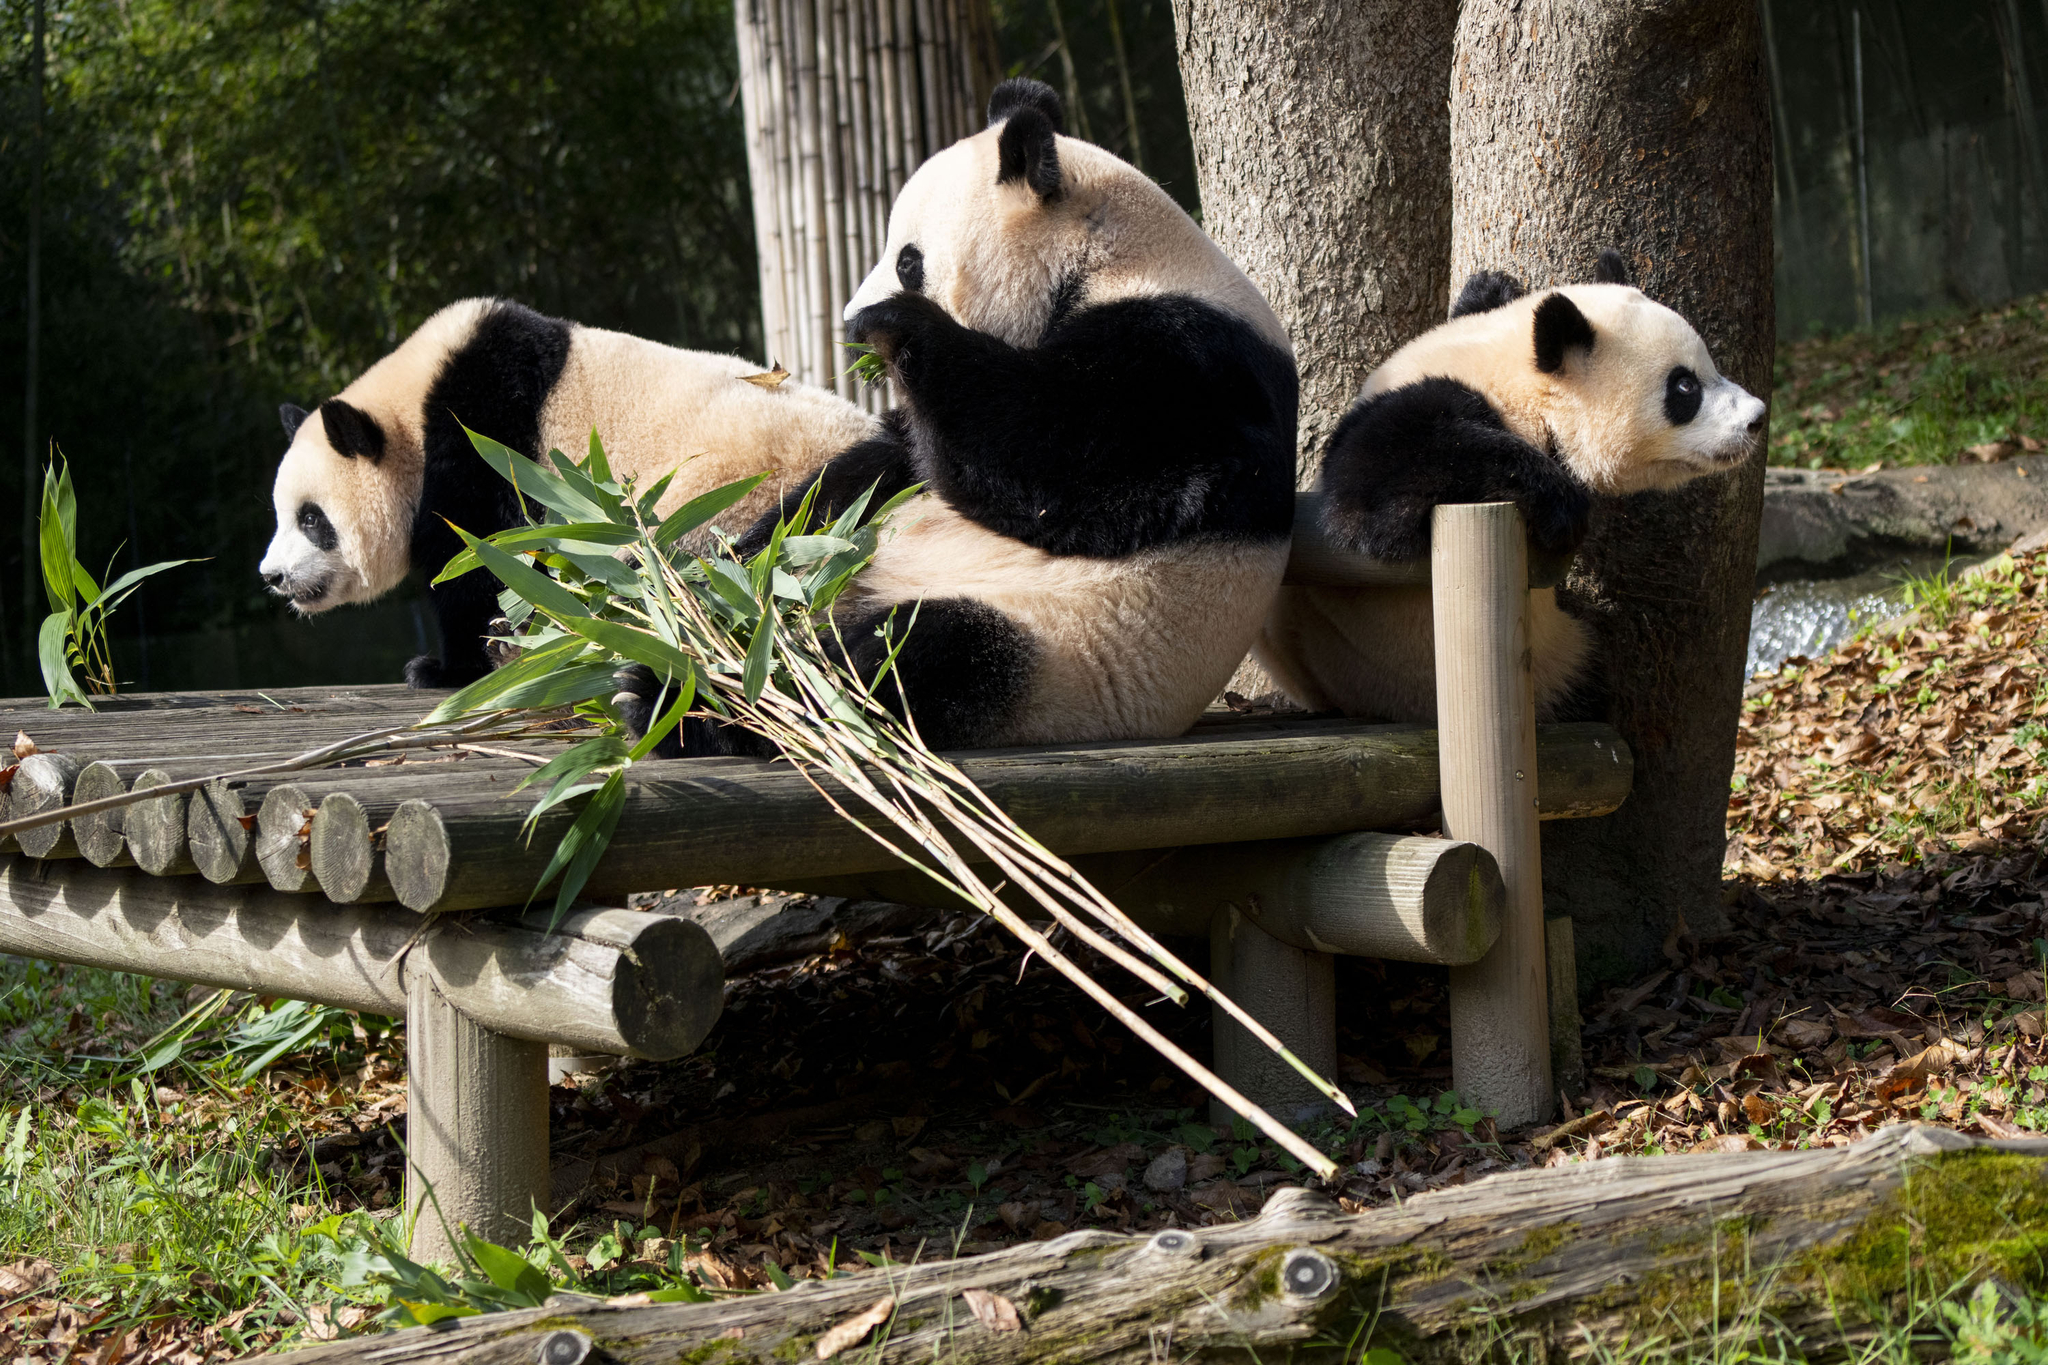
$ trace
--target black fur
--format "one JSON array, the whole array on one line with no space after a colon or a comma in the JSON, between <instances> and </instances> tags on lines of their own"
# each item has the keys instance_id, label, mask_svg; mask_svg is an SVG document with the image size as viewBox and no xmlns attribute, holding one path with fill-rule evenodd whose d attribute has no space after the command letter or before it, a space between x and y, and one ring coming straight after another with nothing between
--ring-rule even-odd
<instances>
[{"instance_id":1,"label":"black fur","mask_svg":"<svg viewBox=\"0 0 2048 1365\"><path fill-rule=\"evenodd\" d=\"M1058 94L1048 84L1028 78L1013 78L1001 82L992 92L987 111L987 126L992 126L1023 108L1032 108L1045 116L1055 133L1064 133L1063 104Z\"/></svg>"},{"instance_id":2,"label":"black fur","mask_svg":"<svg viewBox=\"0 0 2048 1365\"><path fill-rule=\"evenodd\" d=\"M386 443L383 429L370 415L337 397L322 403L319 410L328 441L338 454L351 458L362 457L374 462L382 459Z\"/></svg>"},{"instance_id":3,"label":"black fur","mask_svg":"<svg viewBox=\"0 0 2048 1365\"><path fill-rule=\"evenodd\" d=\"M1122 558L1162 544L1198 538L1280 539L1291 531L1298 390L1293 359L1238 318L1188 296L1157 296L1077 309L1048 329L1040 345L1023 349L963 326L925 296L899 293L856 314L848 334L877 346L908 400L907 432L915 474L965 516L1001 534L1057 555Z\"/></svg>"},{"instance_id":4,"label":"black fur","mask_svg":"<svg viewBox=\"0 0 2048 1365\"><path fill-rule=\"evenodd\" d=\"M899 251L896 266L896 273L901 287L912 292L922 292L924 280L923 252L914 244L907 244Z\"/></svg>"},{"instance_id":5,"label":"black fur","mask_svg":"<svg viewBox=\"0 0 2048 1365\"><path fill-rule=\"evenodd\" d=\"M1686 366L1677 366L1668 374L1664 403L1667 419L1675 426L1685 426L1697 416L1703 401L1703 388L1695 372Z\"/></svg>"},{"instance_id":6,"label":"black fur","mask_svg":"<svg viewBox=\"0 0 2048 1365\"><path fill-rule=\"evenodd\" d=\"M885 626L902 645L890 678L883 683L877 695L900 719L905 713L905 694L919 734L928 746L941 751L991 745L1029 695L1035 646L1019 627L996 608L969 599L949 598L904 604L859 618L842 631L853 671L871 684L893 644L882 633Z\"/></svg>"},{"instance_id":7,"label":"black fur","mask_svg":"<svg viewBox=\"0 0 2048 1365\"><path fill-rule=\"evenodd\" d=\"M1512 500L1521 509L1533 546L1544 553L1569 554L1585 539L1592 497L1553 451L1540 450L1514 434L1483 395L1454 379L1430 377L1361 401L1345 415L1334 434L1323 467L1326 527L1336 539L1365 554L1388 560L1416 559L1429 552L1431 511L1437 504Z\"/></svg>"},{"instance_id":8,"label":"black fur","mask_svg":"<svg viewBox=\"0 0 2048 1365\"><path fill-rule=\"evenodd\" d=\"M812 510L811 527L829 524L869 487L876 489L868 504L871 511L918 480L908 440L908 412L898 408L884 415L879 431L829 460L807 483L783 493L778 508L765 514L734 542L741 557L750 557L766 546L779 519L793 516L812 486L819 488Z\"/></svg>"},{"instance_id":9,"label":"black fur","mask_svg":"<svg viewBox=\"0 0 2048 1365\"><path fill-rule=\"evenodd\" d=\"M1524 296L1527 291L1520 282L1501 271L1477 271L1466 281L1450 311L1451 319L1491 311Z\"/></svg>"},{"instance_id":10,"label":"black fur","mask_svg":"<svg viewBox=\"0 0 2048 1365\"><path fill-rule=\"evenodd\" d=\"M338 533L323 508L314 503L306 502L298 509L296 520L297 527L304 536L321 551L330 552L339 547Z\"/></svg>"},{"instance_id":11,"label":"black fur","mask_svg":"<svg viewBox=\"0 0 2048 1365\"><path fill-rule=\"evenodd\" d=\"M1625 258L1613 248L1602 248L1596 258L1594 276L1595 282L1607 284L1632 285L1631 273Z\"/></svg>"},{"instance_id":12,"label":"black fur","mask_svg":"<svg viewBox=\"0 0 2048 1365\"><path fill-rule=\"evenodd\" d=\"M1567 351L1576 348L1591 349L1596 342L1592 326L1570 298L1560 293L1553 293L1537 307L1534 319L1535 364L1538 370L1549 375L1562 369Z\"/></svg>"},{"instance_id":13,"label":"black fur","mask_svg":"<svg viewBox=\"0 0 2048 1365\"><path fill-rule=\"evenodd\" d=\"M1017 109L1003 123L998 142L999 164L998 184L1005 184L1021 178L1042 201L1054 199L1060 193L1061 173L1055 139L1056 125L1034 106Z\"/></svg>"},{"instance_id":14,"label":"black fur","mask_svg":"<svg viewBox=\"0 0 2048 1365\"><path fill-rule=\"evenodd\" d=\"M570 346L570 324L503 301L485 311L470 339L446 358L424 401L425 463L422 494L413 529L410 557L414 568L430 577L463 548L447 521L478 537L513 527L522 521L523 509L515 489L480 459L463 430L464 425L532 458L540 458L539 416L546 398L560 377ZM475 571L431 590L448 660L417 657L406 666L406 681L414 687L460 686L486 673L490 665L481 640L497 610L495 578Z\"/></svg>"},{"instance_id":15,"label":"black fur","mask_svg":"<svg viewBox=\"0 0 2048 1365\"><path fill-rule=\"evenodd\" d=\"M308 415L308 411L290 403L282 403L277 411L286 435L288 444L295 439L296 433Z\"/></svg>"}]
</instances>

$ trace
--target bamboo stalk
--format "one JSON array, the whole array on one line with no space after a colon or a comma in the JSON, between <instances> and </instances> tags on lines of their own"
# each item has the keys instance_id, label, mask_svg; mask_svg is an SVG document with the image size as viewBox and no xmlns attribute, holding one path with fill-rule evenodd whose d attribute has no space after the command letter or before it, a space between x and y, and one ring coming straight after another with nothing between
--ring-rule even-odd
<instances>
[{"instance_id":1,"label":"bamboo stalk","mask_svg":"<svg viewBox=\"0 0 2048 1365\"><path fill-rule=\"evenodd\" d=\"M843 303L850 295L846 242L846 201L842 133L847 114L837 58L837 29L844 14L844 0L806 0L813 10L818 77L820 162L823 178L825 217L823 226L827 297L824 315L827 328L826 382L849 401L857 394L858 382L841 359L845 352L839 344L844 338Z\"/></svg>"},{"instance_id":2,"label":"bamboo stalk","mask_svg":"<svg viewBox=\"0 0 2048 1365\"><path fill-rule=\"evenodd\" d=\"M946 135L947 122L939 98L936 22L933 13L933 0L913 0L917 40L916 48L920 95L925 118L925 139L920 160L950 143Z\"/></svg>"}]
</instances>

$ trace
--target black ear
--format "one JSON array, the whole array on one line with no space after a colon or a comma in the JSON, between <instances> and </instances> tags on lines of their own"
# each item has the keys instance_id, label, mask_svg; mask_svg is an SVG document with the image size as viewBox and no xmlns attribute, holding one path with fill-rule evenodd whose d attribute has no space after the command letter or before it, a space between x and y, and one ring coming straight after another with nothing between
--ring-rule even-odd
<instances>
[{"instance_id":1,"label":"black ear","mask_svg":"<svg viewBox=\"0 0 2048 1365\"><path fill-rule=\"evenodd\" d=\"M1596 258L1594 276L1595 282L1607 284L1633 285L1631 273L1625 258L1613 248L1602 248Z\"/></svg>"},{"instance_id":2,"label":"black ear","mask_svg":"<svg viewBox=\"0 0 2048 1365\"><path fill-rule=\"evenodd\" d=\"M1064 133L1063 104L1057 93L1048 84L1028 78L1011 78L1000 83L991 94L987 114L987 126L993 126L1023 108L1035 108L1046 116L1055 133Z\"/></svg>"},{"instance_id":3,"label":"black ear","mask_svg":"<svg viewBox=\"0 0 2048 1365\"><path fill-rule=\"evenodd\" d=\"M1567 350L1574 348L1591 349L1596 341L1592 326L1571 299L1560 293L1552 293L1536 308L1534 319L1534 339L1536 368L1543 373L1555 373L1562 368Z\"/></svg>"},{"instance_id":4,"label":"black ear","mask_svg":"<svg viewBox=\"0 0 2048 1365\"><path fill-rule=\"evenodd\" d=\"M340 455L352 458L360 456L375 461L382 458L385 448L385 435L375 420L360 409L339 398L332 398L323 403L319 410L329 442Z\"/></svg>"},{"instance_id":5,"label":"black ear","mask_svg":"<svg viewBox=\"0 0 2048 1365\"><path fill-rule=\"evenodd\" d=\"M1468 279L1450 309L1450 318L1456 318L1493 310L1519 299L1527 292L1520 282L1503 272L1493 271L1478 271Z\"/></svg>"},{"instance_id":6,"label":"black ear","mask_svg":"<svg viewBox=\"0 0 2048 1365\"><path fill-rule=\"evenodd\" d=\"M295 438L296 433L308 414L306 410L290 403L282 403L277 411L289 444Z\"/></svg>"},{"instance_id":7,"label":"black ear","mask_svg":"<svg viewBox=\"0 0 2048 1365\"><path fill-rule=\"evenodd\" d=\"M1043 202L1056 197L1060 189L1061 175L1055 141L1056 125L1036 107L1025 107L1012 112L1003 124L999 137L999 184L1022 178Z\"/></svg>"}]
</instances>

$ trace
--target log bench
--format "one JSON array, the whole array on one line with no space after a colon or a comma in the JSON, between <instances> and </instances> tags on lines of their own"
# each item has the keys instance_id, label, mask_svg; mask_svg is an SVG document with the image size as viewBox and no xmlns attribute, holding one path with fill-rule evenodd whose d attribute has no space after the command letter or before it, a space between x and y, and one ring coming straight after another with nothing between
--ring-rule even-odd
<instances>
[{"instance_id":1,"label":"log bench","mask_svg":"<svg viewBox=\"0 0 2048 1365\"><path fill-rule=\"evenodd\" d=\"M1215 711L1180 739L960 754L962 768L1049 849L1069 857L1148 931L1209 936L1213 978L1323 1074L1335 1073L1334 953L1449 965L1455 1085L1469 1102L1514 1125L1548 1116L1556 1093L1552 1054L1569 1067L1579 1037L1568 922L1543 922L1537 821L1604 815L1628 795L1633 759L1606 725L1535 726L1527 641L1529 567L1519 518L1508 503L1438 508L1429 562L1385 565L1327 546L1304 494L1289 582L1433 588L1441 729ZM408 1018L408 1210L432 1187L443 1216L497 1242L521 1242L533 1203L548 1200L546 1045L660 1060L695 1049L719 1016L723 976L717 945L689 919L586 904L556 926L521 909L573 813L558 807L521 835L535 792L510 794L546 743L522 740L201 787L0 837L0 951L332 1004ZM938 888L893 861L785 764L715 757L636 764L614 839L586 889L585 902L615 902L629 892L726 883L939 904ZM39 751L3 771L0 820L248 767L422 715L440 698L396 686L120 696L94 712L49 712L38 699L0 702L0 724L26 732ZM1297 1115L1313 1092L1219 1014L1216 1070L1256 1102ZM443 1227L430 1211L418 1219L416 1253L445 1258ZM1537 566L1539 587L1563 566Z\"/></svg>"}]
</instances>

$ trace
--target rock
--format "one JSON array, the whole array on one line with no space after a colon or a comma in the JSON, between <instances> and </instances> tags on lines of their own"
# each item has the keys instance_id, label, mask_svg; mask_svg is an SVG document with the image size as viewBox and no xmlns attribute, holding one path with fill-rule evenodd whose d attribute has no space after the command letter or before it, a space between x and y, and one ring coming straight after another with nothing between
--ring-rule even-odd
<instances>
[{"instance_id":1,"label":"rock","mask_svg":"<svg viewBox=\"0 0 2048 1365\"><path fill-rule=\"evenodd\" d=\"M1177 1146L1167 1150L1148 1164L1143 1174L1143 1183L1147 1188L1156 1192L1167 1192L1180 1189L1187 1183L1188 1171L1187 1151Z\"/></svg>"},{"instance_id":2,"label":"rock","mask_svg":"<svg viewBox=\"0 0 2048 1365\"><path fill-rule=\"evenodd\" d=\"M1905 546L1968 554L1991 553L2028 534L2048 528L2048 458L2036 459L2024 453L1995 463L1945 466L1911 466L1866 473L1768 469L1758 548L1758 569L1801 563L1841 573L1858 567L1859 562Z\"/></svg>"}]
</instances>

